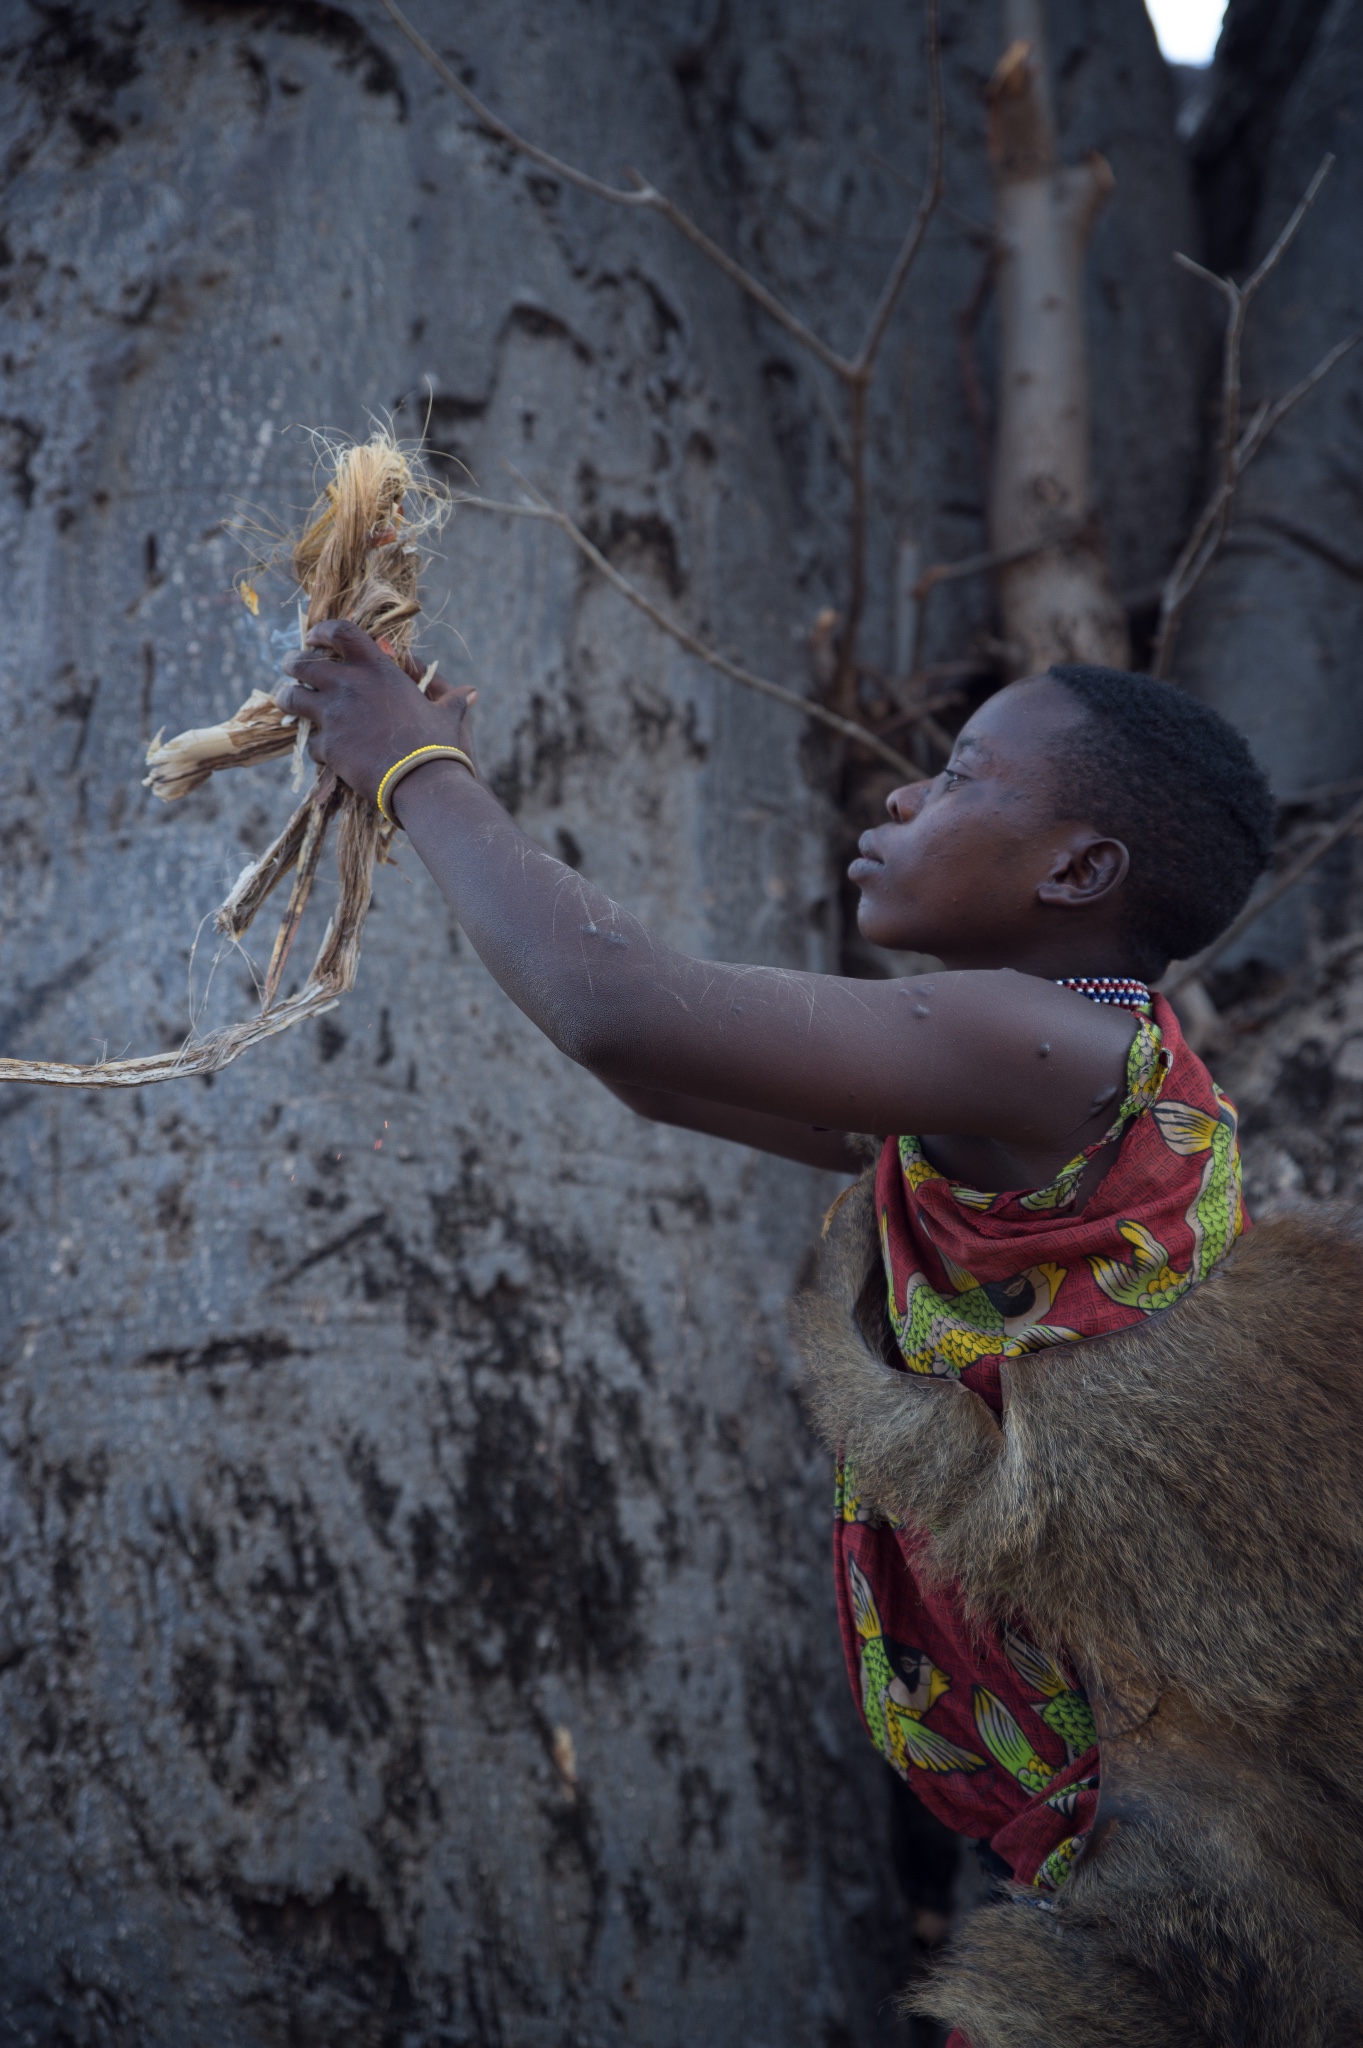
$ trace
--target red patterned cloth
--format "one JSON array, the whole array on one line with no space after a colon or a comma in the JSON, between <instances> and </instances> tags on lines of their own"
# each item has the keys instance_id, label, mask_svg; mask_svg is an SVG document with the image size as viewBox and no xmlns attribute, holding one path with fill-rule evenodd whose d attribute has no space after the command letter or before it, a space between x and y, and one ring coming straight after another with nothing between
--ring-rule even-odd
<instances>
[{"instance_id":1,"label":"red patterned cloth","mask_svg":"<svg viewBox=\"0 0 1363 2048\"><path fill-rule=\"evenodd\" d=\"M1109 1131L1041 1190L989 1194L949 1181L927 1163L917 1138L887 1139L876 1175L876 1200L892 1323L906 1370L960 1378L1001 1413L999 1363L1005 1358L1128 1326L1169 1305L1210 1271L1245 1226L1234 1108L1184 1041L1170 1005L1155 996L1150 1016L1139 1016L1121 1109ZM970 1624L957 1588L925 1585L918 1568L926 1533L869 1515L857 1497L855 1471L839 1465L834 1536L840 1620L852 1687L873 1741L933 1812L953 1830L988 1844L1022 1883L1055 1889L1067 1874L1097 1807L1098 1757L1089 1705L1068 1663L1039 1651L1021 1627ZM1073 1206L1083 1168L1094 1152L1120 1136L1116 1159L1081 1209Z\"/></svg>"}]
</instances>

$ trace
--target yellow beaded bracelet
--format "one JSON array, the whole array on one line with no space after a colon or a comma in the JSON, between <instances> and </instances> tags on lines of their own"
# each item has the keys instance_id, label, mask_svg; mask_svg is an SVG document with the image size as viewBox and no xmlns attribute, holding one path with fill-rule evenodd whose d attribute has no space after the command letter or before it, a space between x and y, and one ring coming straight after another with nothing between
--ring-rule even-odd
<instances>
[{"instance_id":1,"label":"yellow beaded bracelet","mask_svg":"<svg viewBox=\"0 0 1363 2048\"><path fill-rule=\"evenodd\" d=\"M476 776L476 768L470 756L460 748L448 745L431 744L423 746L402 757L387 770L378 787L375 800L380 813L387 822L396 825L400 823L387 808L386 800L404 776L432 759L445 758L458 761Z\"/></svg>"}]
</instances>

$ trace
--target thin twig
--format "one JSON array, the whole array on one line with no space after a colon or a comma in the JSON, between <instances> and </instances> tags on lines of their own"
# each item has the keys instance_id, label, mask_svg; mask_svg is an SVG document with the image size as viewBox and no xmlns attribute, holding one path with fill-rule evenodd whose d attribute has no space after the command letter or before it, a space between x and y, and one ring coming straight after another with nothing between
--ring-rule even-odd
<instances>
[{"instance_id":1,"label":"thin twig","mask_svg":"<svg viewBox=\"0 0 1363 2048\"><path fill-rule=\"evenodd\" d=\"M1023 561L1074 540L1087 530L1088 520L1066 522L1039 538L1007 549L986 551L949 563L934 564L925 570L913 587L911 594L917 605L911 652L911 663L916 668L922 641L927 599L939 584L969 578Z\"/></svg>"},{"instance_id":2,"label":"thin twig","mask_svg":"<svg viewBox=\"0 0 1363 2048\"><path fill-rule=\"evenodd\" d=\"M997 234L993 225L968 214L943 198L940 204L944 215L958 223L962 228L979 246L993 249L997 243ZM903 170L879 152L864 145L861 154L904 185L907 190L921 194L924 188L922 182ZM829 232L833 231L833 224L829 222Z\"/></svg>"},{"instance_id":3,"label":"thin twig","mask_svg":"<svg viewBox=\"0 0 1363 2048\"><path fill-rule=\"evenodd\" d=\"M845 710L855 700L859 632L865 604L867 509L866 448L869 393L877 356L891 317L921 247L944 190L945 114L942 78L938 0L925 0L930 126L928 173L915 215L874 308L860 350L850 366L849 385L852 489L851 542L847 603L833 694Z\"/></svg>"},{"instance_id":4,"label":"thin twig","mask_svg":"<svg viewBox=\"0 0 1363 2048\"><path fill-rule=\"evenodd\" d=\"M641 179L635 195L645 207L662 215L727 277L744 291L800 344L843 379L848 380L852 365L784 305L779 299L723 250L672 201Z\"/></svg>"},{"instance_id":5,"label":"thin twig","mask_svg":"<svg viewBox=\"0 0 1363 2048\"><path fill-rule=\"evenodd\" d=\"M395 0L382 0L389 17L450 90L468 107L486 132L567 183L610 203L661 215L817 360L836 374L847 388L851 414L849 462L852 478L851 542L848 598L833 695L845 710L855 700L857 639L865 603L865 568L867 524L866 461L867 394L884 334L941 198L944 181L945 126L937 0L925 0L931 131L928 177L913 219L879 295L859 351L850 358L839 353L724 250L673 201L637 172L630 172L632 190L613 186L582 172L525 139L481 101L408 19Z\"/></svg>"},{"instance_id":6,"label":"thin twig","mask_svg":"<svg viewBox=\"0 0 1363 2048\"><path fill-rule=\"evenodd\" d=\"M771 291L733 259L670 199L636 172L632 189L619 188L594 178L526 140L488 108L412 24L394 0L382 0L389 17L450 90L470 109L486 132L567 183L599 199L637 211L659 213L801 345L847 382L856 367L779 301Z\"/></svg>"},{"instance_id":7,"label":"thin twig","mask_svg":"<svg viewBox=\"0 0 1363 2048\"><path fill-rule=\"evenodd\" d=\"M913 220L883 288L854 365L854 374L860 379L868 379L893 310L924 241L930 221L942 197L944 185L945 117L941 70L938 0L926 0L926 41L928 64L930 115L930 147L928 176Z\"/></svg>"},{"instance_id":8,"label":"thin twig","mask_svg":"<svg viewBox=\"0 0 1363 2048\"><path fill-rule=\"evenodd\" d=\"M817 721L876 754L910 781L925 779L922 770L862 724L835 713L816 700L806 698L727 659L672 620L635 587L610 562L566 513L551 503L526 480L518 477L537 502L529 504L498 501L471 494L457 494L452 502L507 516L541 520L557 526L618 593L689 653L724 676Z\"/></svg>"},{"instance_id":9,"label":"thin twig","mask_svg":"<svg viewBox=\"0 0 1363 2048\"><path fill-rule=\"evenodd\" d=\"M1241 376L1243 335L1251 302L1291 247L1333 164L1333 155L1327 153L1274 243L1244 285L1215 274L1181 253L1174 257L1180 268L1210 284L1228 303L1222 351L1222 397L1217 480L1163 586L1152 668L1155 677L1168 677L1180 621L1193 594L1225 543L1237 488L1248 466L1280 422L1363 337L1363 329L1334 346L1310 373L1275 403L1262 405L1247 428L1241 425Z\"/></svg>"},{"instance_id":10,"label":"thin twig","mask_svg":"<svg viewBox=\"0 0 1363 2048\"><path fill-rule=\"evenodd\" d=\"M1363 821L1363 796L1338 820L1252 899L1219 937L1199 955L1178 965L1160 985L1162 994L1171 996L1193 979L1204 974L1227 949L1268 910L1296 886L1315 865Z\"/></svg>"},{"instance_id":11,"label":"thin twig","mask_svg":"<svg viewBox=\"0 0 1363 2048\"><path fill-rule=\"evenodd\" d=\"M1335 159L1332 152L1327 152L1318 166L1301 199L1268 252L1243 286L1239 288L1242 298L1251 299L1279 264L1294 240L1333 166Z\"/></svg>"},{"instance_id":12,"label":"thin twig","mask_svg":"<svg viewBox=\"0 0 1363 2048\"><path fill-rule=\"evenodd\" d=\"M1363 341L1363 326L1332 347L1314 368L1282 397L1264 410L1260 418L1246 431L1239 460L1241 471L1253 458L1284 417L1347 355Z\"/></svg>"},{"instance_id":13,"label":"thin twig","mask_svg":"<svg viewBox=\"0 0 1363 2048\"><path fill-rule=\"evenodd\" d=\"M935 712L952 708L961 702L962 692L958 690L949 690L925 699L919 706L899 712L885 721L880 730L882 737L911 730L919 724L927 723L936 724Z\"/></svg>"}]
</instances>

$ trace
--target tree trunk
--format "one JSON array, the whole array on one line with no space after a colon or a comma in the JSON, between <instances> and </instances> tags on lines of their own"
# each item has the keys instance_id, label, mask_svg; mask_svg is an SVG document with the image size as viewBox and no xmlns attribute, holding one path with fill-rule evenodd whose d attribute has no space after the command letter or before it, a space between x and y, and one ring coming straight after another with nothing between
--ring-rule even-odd
<instances>
[{"instance_id":1,"label":"tree trunk","mask_svg":"<svg viewBox=\"0 0 1363 2048\"><path fill-rule=\"evenodd\" d=\"M1130 659L1126 619L1111 587L1103 546L1094 528L1090 486L1090 417L1084 262L1093 226L1114 182L1111 167L1096 150L1075 167L1060 163L1048 75L1044 0L1006 0L1004 16L1009 45L990 82L990 154L995 173L1000 343L999 390L990 500L990 544L1000 555L1040 549L1002 568L999 578L1003 633L1013 674L1035 674L1053 662L1086 661L1125 667ZM1054 546L1039 546L1052 534L1065 536Z\"/></svg>"},{"instance_id":2,"label":"tree trunk","mask_svg":"<svg viewBox=\"0 0 1363 2048\"><path fill-rule=\"evenodd\" d=\"M486 978L411 855L381 875L355 996L217 1078L116 1097L4 1098L7 1330L0 1383L0 2030L6 2038L159 2048L390 2043L872 2044L897 2038L884 2001L910 1959L887 1849L886 1782L846 1694L824 1551L829 1476L798 1418L780 1316L833 1185L803 1171L637 1122L539 1039ZM798 682L797 635L845 590L846 482L820 376L680 238L558 185L484 137L398 41L380 10L150 0L143 10L11 12L2 80L8 156L4 543L14 631L6 671L4 1051L75 1058L176 1044L194 1003L208 1025L254 1000L241 961L190 949L199 920L286 814L287 766L225 777L164 812L137 785L149 736L223 715L274 668L268 630L238 603L226 513L287 518L312 496L308 424L356 435L385 406L501 494L507 458L560 499L659 601L760 668ZM819 737L680 656L583 571L558 534L462 513L427 581L428 647L480 687L480 748L496 786L529 829L687 948L790 965L832 965L836 942ZM864 327L927 155L920 21L900 4L770 0L739 10L466 6L457 20L409 0L420 23L509 119L603 177L637 163L845 347ZM1130 582L1178 535L1197 397L1166 253L1185 205L1166 82L1139 0L1105 7L1100 37L1078 1L1056 11L1061 138L1134 168L1095 247L1090 311L1114 368L1096 401L1097 495ZM953 315L976 290L989 189L980 95L998 25L972 9L947 37L954 198L890 335L872 409L875 506L867 644L891 659L890 564L906 528L932 560L979 550L984 506ZM993 625L988 588L953 584L934 613L928 656ZM1141 466L1145 411L1159 404L1171 452L1157 476Z\"/></svg>"},{"instance_id":3,"label":"tree trunk","mask_svg":"<svg viewBox=\"0 0 1363 2048\"><path fill-rule=\"evenodd\" d=\"M1357 350L1289 416L1245 475L1227 547L1190 606L1174 665L1179 677L1243 729L1282 798L1363 773L1363 718L1358 651L1363 632L1363 503L1357 482L1363 363ZM1239 250L1241 272L1256 263L1275 238L1327 149L1335 153L1335 165L1296 241L1250 313L1245 339L1243 416L1290 388L1335 343L1363 325L1363 279L1357 258L1363 203L1363 4L1335 0L1309 42L1292 32L1311 9L1298 5L1275 20L1234 0L1225 38L1241 67L1220 81L1225 101L1238 110L1246 73L1256 57L1278 111L1272 127L1248 121L1249 144L1232 134L1217 156L1211 146L1223 135L1219 99L1212 102L1202 166L1204 182L1231 207L1247 187L1255 202L1252 234ZM1349 845L1247 933L1221 964L1227 970L1256 960L1280 969L1296 960L1313 923L1337 935L1355 870Z\"/></svg>"}]
</instances>

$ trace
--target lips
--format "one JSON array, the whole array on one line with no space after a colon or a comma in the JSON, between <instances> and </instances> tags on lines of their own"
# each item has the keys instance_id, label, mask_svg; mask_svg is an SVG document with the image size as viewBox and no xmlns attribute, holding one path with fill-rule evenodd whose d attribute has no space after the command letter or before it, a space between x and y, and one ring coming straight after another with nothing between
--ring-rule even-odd
<instances>
[{"instance_id":1,"label":"lips","mask_svg":"<svg viewBox=\"0 0 1363 2048\"><path fill-rule=\"evenodd\" d=\"M877 832L872 828L862 833L858 840L858 855L849 865L848 876L855 884L869 879L884 868L884 863L876 851Z\"/></svg>"},{"instance_id":2,"label":"lips","mask_svg":"<svg viewBox=\"0 0 1363 2048\"><path fill-rule=\"evenodd\" d=\"M861 854L851 862L847 871L849 879L855 884L861 885L867 882L883 871L884 863L878 859Z\"/></svg>"}]
</instances>

